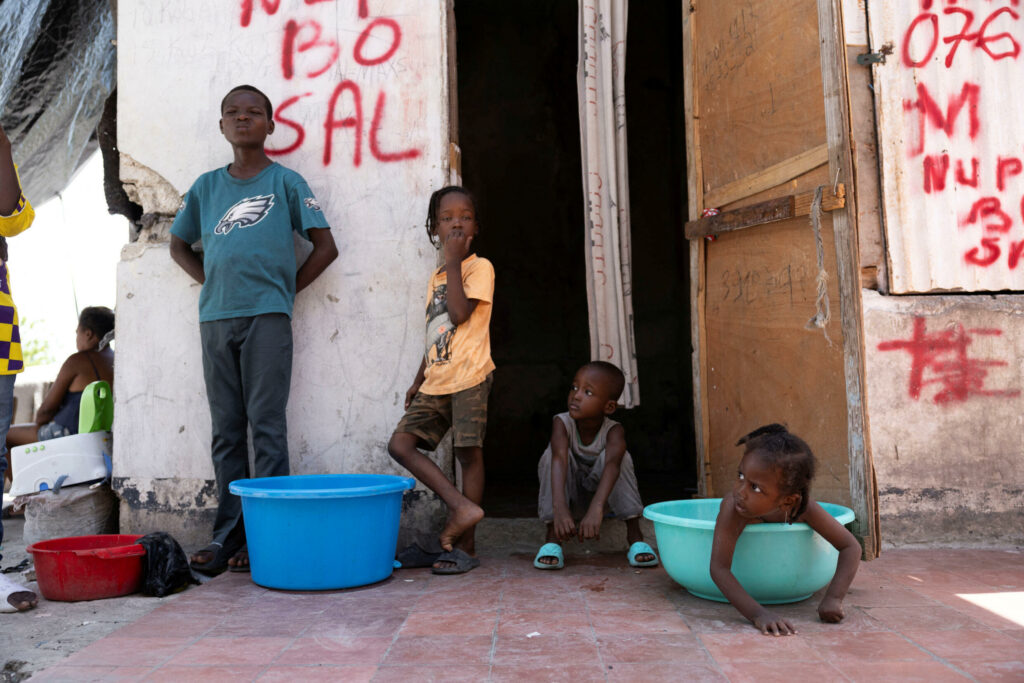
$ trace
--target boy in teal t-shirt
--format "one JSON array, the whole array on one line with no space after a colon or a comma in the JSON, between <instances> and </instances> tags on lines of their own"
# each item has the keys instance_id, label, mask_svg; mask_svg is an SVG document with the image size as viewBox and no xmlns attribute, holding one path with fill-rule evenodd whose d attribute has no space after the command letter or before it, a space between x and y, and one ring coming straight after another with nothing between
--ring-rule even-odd
<instances>
[{"instance_id":1,"label":"boy in teal t-shirt","mask_svg":"<svg viewBox=\"0 0 1024 683\"><path fill-rule=\"evenodd\" d=\"M285 412L290 385L292 352L291 316L295 294L311 283L338 255L326 218L304 179L297 173L271 161L264 152L265 138L274 131L272 106L267 96L250 85L233 87L221 103L220 129L234 150L234 162L200 176L186 194L171 230L170 256L201 285L199 312L204 374L212 421L211 451L219 499L211 544L190 557L193 569L214 575L228 568L244 571L249 568L240 500L227 489L231 481L249 477L246 426L252 429L256 477L288 475L289 469ZM310 241L314 247L305 263L296 270L293 231ZM203 259L190 249L196 241L202 241Z\"/></svg>"}]
</instances>

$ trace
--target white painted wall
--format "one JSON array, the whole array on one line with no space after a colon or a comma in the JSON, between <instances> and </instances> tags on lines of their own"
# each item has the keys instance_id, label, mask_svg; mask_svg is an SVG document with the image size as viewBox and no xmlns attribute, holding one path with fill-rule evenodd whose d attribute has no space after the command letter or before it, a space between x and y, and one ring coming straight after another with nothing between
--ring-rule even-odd
<instances>
[{"instance_id":1,"label":"white painted wall","mask_svg":"<svg viewBox=\"0 0 1024 683\"><path fill-rule=\"evenodd\" d=\"M864 289L867 393L872 451L879 492L883 542L892 544L953 542L1014 544L1024 542L1024 450L1020 438L1024 419L1024 297L1011 295L994 297L961 296L891 297Z\"/></svg>"},{"instance_id":2,"label":"white painted wall","mask_svg":"<svg viewBox=\"0 0 1024 683\"><path fill-rule=\"evenodd\" d=\"M448 134L446 28L443 4L406 0L370 0L365 18L360 16L360 2L285 2L271 15L261 0L253 0L251 20L243 27L246 2L135 0L118 4L118 133L123 179L148 213L162 214L153 228L124 250L118 272L118 350L114 473L124 494L121 527L138 529L158 520L173 530L165 515L210 508L215 502L199 491L214 477L209 455L209 419L201 368L197 305L199 289L169 258L165 231L182 195L200 173L231 161L231 149L218 130L220 100L232 86L247 82L265 91L276 106L277 130L268 140L268 149L294 148L304 130L303 144L275 159L303 174L320 200L341 253L337 261L296 300L293 322L295 354L288 418L293 473L362 472L399 473L384 450L421 357L425 283L436 257L423 229L429 193L446 183ZM340 87L333 118L336 122L359 114L353 92L361 93L360 136L353 125L325 131L332 95ZM286 79L283 64L289 22L295 22L294 76ZM361 40L364 61L377 61L398 44L392 55L380 64L358 65L356 45ZM192 542L208 529L178 528ZM382 93L385 99L374 129L375 108Z\"/></svg>"},{"instance_id":3,"label":"white painted wall","mask_svg":"<svg viewBox=\"0 0 1024 683\"><path fill-rule=\"evenodd\" d=\"M873 67L878 124L886 234L891 277L890 288L893 293L924 292L937 290L988 291L1024 290L1024 211L1024 102L1018 92L1024 73L1024 18L1016 0L940 0L926 3L907 0L873 0L868 4L872 50L892 49L885 63Z\"/></svg>"}]
</instances>

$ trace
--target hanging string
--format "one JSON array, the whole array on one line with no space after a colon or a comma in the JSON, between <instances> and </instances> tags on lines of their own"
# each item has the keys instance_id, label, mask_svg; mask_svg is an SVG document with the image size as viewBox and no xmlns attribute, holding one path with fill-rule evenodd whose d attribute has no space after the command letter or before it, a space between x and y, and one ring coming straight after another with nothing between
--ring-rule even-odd
<instances>
[{"instance_id":1,"label":"hanging string","mask_svg":"<svg viewBox=\"0 0 1024 683\"><path fill-rule=\"evenodd\" d=\"M827 288L828 276L824 266L824 250L821 232L821 212L822 198L824 186L820 186L816 189L810 212L810 223L814 232L817 255L818 274L816 280L816 314L810 318L805 327L811 329L820 328L829 346L834 345L826 329L831 317Z\"/></svg>"}]
</instances>

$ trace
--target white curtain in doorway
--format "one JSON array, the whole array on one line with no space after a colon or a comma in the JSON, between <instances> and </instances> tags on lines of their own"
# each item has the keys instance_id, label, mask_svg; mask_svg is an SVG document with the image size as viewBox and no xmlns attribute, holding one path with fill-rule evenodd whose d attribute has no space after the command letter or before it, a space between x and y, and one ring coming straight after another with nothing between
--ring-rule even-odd
<instances>
[{"instance_id":1,"label":"white curtain in doorway","mask_svg":"<svg viewBox=\"0 0 1024 683\"><path fill-rule=\"evenodd\" d=\"M621 368L626 378L626 386L619 403L628 408L640 405L633 320L625 91L627 0L579 0L579 47L577 76L587 234L585 242L588 304L592 358L610 362Z\"/></svg>"}]
</instances>

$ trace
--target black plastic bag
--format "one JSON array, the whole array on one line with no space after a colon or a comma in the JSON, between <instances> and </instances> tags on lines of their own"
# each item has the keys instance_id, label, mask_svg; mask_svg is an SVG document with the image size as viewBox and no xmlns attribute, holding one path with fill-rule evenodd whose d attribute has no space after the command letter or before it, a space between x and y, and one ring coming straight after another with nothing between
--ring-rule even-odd
<instances>
[{"instance_id":1,"label":"black plastic bag","mask_svg":"<svg viewBox=\"0 0 1024 683\"><path fill-rule=\"evenodd\" d=\"M146 552L144 559L142 592L147 595L162 597L199 582L192 573L187 556L175 539L166 532L153 532L136 541L145 548Z\"/></svg>"}]
</instances>

